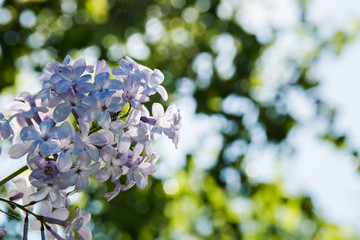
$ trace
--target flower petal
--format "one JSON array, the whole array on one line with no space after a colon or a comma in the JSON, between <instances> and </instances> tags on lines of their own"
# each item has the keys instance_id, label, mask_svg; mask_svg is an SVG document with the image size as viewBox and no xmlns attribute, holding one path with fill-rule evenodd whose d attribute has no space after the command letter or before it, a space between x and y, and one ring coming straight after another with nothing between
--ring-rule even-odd
<instances>
[{"instance_id":1,"label":"flower petal","mask_svg":"<svg viewBox=\"0 0 360 240\"><path fill-rule=\"evenodd\" d=\"M43 188L39 191L30 195L29 198L30 199L33 201L40 201L44 199L49 193L50 188L48 187L44 187L46 188Z\"/></svg>"},{"instance_id":2,"label":"flower petal","mask_svg":"<svg viewBox=\"0 0 360 240\"><path fill-rule=\"evenodd\" d=\"M51 141L46 141L48 142L44 142L40 143L39 150L41 153L48 154L52 154L57 153L61 150L60 149L59 145L55 142Z\"/></svg>"},{"instance_id":3,"label":"flower petal","mask_svg":"<svg viewBox=\"0 0 360 240\"><path fill-rule=\"evenodd\" d=\"M164 101L167 101L168 97L167 91L166 90L163 86L159 85L157 87L156 85L156 90L161 96Z\"/></svg>"},{"instance_id":4,"label":"flower petal","mask_svg":"<svg viewBox=\"0 0 360 240\"><path fill-rule=\"evenodd\" d=\"M85 122L90 122L97 118L102 112L101 111L101 110L93 108L90 109L89 109L84 113L83 117L82 117Z\"/></svg>"},{"instance_id":5,"label":"flower petal","mask_svg":"<svg viewBox=\"0 0 360 240\"><path fill-rule=\"evenodd\" d=\"M21 140L25 141L39 139L41 137L39 132L36 130L34 126L30 126L23 128L20 132L20 134Z\"/></svg>"},{"instance_id":6,"label":"flower petal","mask_svg":"<svg viewBox=\"0 0 360 240\"><path fill-rule=\"evenodd\" d=\"M58 82L57 81L56 88L57 93L63 93L67 91L67 90L71 88L72 84L71 82L64 80L62 80Z\"/></svg>"},{"instance_id":7,"label":"flower petal","mask_svg":"<svg viewBox=\"0 0 360 240\"><path fill-rule=\"evenodd\" d=\"M144 187L148 184L147 183L145 176L140 173L135 173L134 175L134 179L137 186L141 189L146 188Z\"/></svg>"},{"instance_id":8,"label":"flower petal","mask_svg":"<svg viewBox=\"0 0 360 240\"><path fill-rule=\"evenodd\" d=\"M82 58L80 59L79 59L74 63L73 68L73 73L77 75L75 76L79 76L85 71L86 67L86 63L84 59Z\"/></svg>"},{"instance_id":9,"label":"flower petal","mask_svg":"<svg viewBox=\"0 0 360 240\"><path fill-rule=\"evenodd\" d=\"M91 231L86 227L85 226L81 227L78 231L78 232L84 240L92 240L92 235Z\"/></svg>"},{"instance_id":10,"label":"flower petal","mask_svg":"<svg viewBox=\"0 0 360 240\"><path fill-rule=\"evenodd\" d=\"M110 75L108 72L102 72L96 75L94 80L96 85L101 86L103 86L106 80L109 79Z\"/></svg>"},{"instance_id":11,"label":"flower petal","mask_svg":"<svg viewBox=\"0 0 360 240\"><path fill-rule=\"evenodd\" d=\"M83 94L94 91L96 89L94 85L92 83L84 82L82 83L77 84L76 89L78 92Z\"/></svg>"},{"instance_id":12,"label":"flower petal","mask_svg":"<svg viewBox=\"0 0 360 240\"><path fill-rule=\"evenodd\" d=\"M141 111L136 109L133 109L129 114L127 118L127 125L137 125L139 123L141 115Z\"/></svg>"},{"instance_id":13,"label":"flower petal","mask_svg":"<svg viewBox=\"0 0 360 240\"><path fill-rule=\"evenodd\" d=\"M163 106L159 103L154 103L152 106L152 113L155 119L160 119L164 114L164 110Z\"/></svg>"},{"instance_id":14,"label":"flower petal","mask_svg":"<svg viewBox=\"0 0 360 240\"><path fill-rule=\"evenodd\" d=\"M12 146L11 147L9 150L9 157L12 158L16 159L21 157L25 155L28 151L28 147L26 145L22 144L16 144Z\"/></svg>"},{"instance_id":15,"label":"flower petal","mask_svg":"<svg viewBox=\"0 0 360 240\"><path fill-rule=\"evenodd\" d=\"M105 111L100 114L99 113L98 120L99 125L105 129L109 129L110 128L111 118L109 112Z\"/></svg>"},{"instance_id":16,"label":"flower petal","mask_svg":"<svg viewBox=\"0 0 360 240\"><path fill-rule=\"evenodd\" d=\"M119 137L118 145L118 149L119 153L126 153L129 149L131 144L131 140L130 135L129 135L125 133L123 134Z\"/></svg>"},{"instance_id":17,"label":"flower petal","mask_svg":"<svg viewBox=\"0 0 360 240\"><path fill-rule=\"evenodd\" d=\"M126 123L125 122L121 120L116 120L118 121L111 122L111 124L110 124L112 132L114 132L116 134L122 134L124 132L124 128L126 125Z\"/></svg>"},{"instance_id":18,"label":"flower petal","mask_svg":"<svg viewBox=\"0 0 360 240\"><path fill-rule=\"evenodd\" d=\"M48 217L50 217L61 220L65 220L67 219L69 215L69 211L67 209L63 208L59 209L56 209L55 211L48 215Z\"/></svg>"},{"instance_id":19,"label":"flower petal","mask_svg":"<svg viewBox=\"0 0 360 240\"><path fill-rule=\"evenodd\" d=\"M57 106L53 113L54 120L57 122L61 122L65 120L69 115L71 111L71 109L66 103L62 103L58 105Z\"/></svg>"},{"instance_id":20,"label":"flower petal","mask_svg":"<svg viewBox=\"0 0 360 240\"><path fill-rule=\"evenodd\" d=\"M101 169L95 174L95 180L98 182L104 182L110 178L111 174L111 169L110 171L109 167L105 167Z\"/></svg>"},{"instance_id":21,"label":"flower petal","mask_svg":"<svg viewBox=\"0 0 360 240\"><path fill-rule=\"evenodd\" d=\"M58 170L62 172L66 172L71 168L72 164L72 158L70 153L68 152L61 152L57 159L56 163Z\"/></svg>"},{"instance_id":22,"label":"flower petal","mask_svg":"<svg viewBox=\"0 0 360 240\"><path fill-rule=\"evenodd\" d=\"M102 146L100 145L105 145L106 143L106 138L100 133L96 132L89 135L88 139L88 143L95 145Z\"/></svg>"}]
</instances>

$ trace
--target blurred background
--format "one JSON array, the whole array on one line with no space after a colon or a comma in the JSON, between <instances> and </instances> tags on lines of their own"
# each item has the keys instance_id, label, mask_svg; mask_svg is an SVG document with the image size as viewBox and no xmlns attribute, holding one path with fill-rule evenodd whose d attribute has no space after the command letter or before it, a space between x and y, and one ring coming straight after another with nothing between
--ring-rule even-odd
<instances>
[{"instance_id":1,"label":"blurred background","mask_svg":"<svg viewBox=\"0 0 360 240\"><path fill-rule=\"evenodd\" d=\"M104 193L112 190L114 186L93 182L75 203L93 214L90 227L95 239L109 240L154 239L289 239L360 239L360 183L358 150L360 145L359 108L360 3L355 0L71 0L0 0L0 111L5 113L4 108L14 95L22 91L37 92L41 87L40 76L46 63L53 59L60 61L68 54L74 59L85 57L88 63L96 64L97 60L106 59L109 65L116 66L118 59L128 55L143 65L161 70L165 76L164 85L171 97L166 104L176 103L181 109L183 117L183 127L178 151L167 139L161 139L153 149L161 156L157 172L143 191L135 188L121 194L109 203L103 197ZM23 162L8 159L6 151L11 143L1 142L2 149L0 178L21 166ZM0 226L9 228L5 239L21 239L22 224L1 215ZM162 102L158 95L152 100Z\"/></svg>"}]
</instances>

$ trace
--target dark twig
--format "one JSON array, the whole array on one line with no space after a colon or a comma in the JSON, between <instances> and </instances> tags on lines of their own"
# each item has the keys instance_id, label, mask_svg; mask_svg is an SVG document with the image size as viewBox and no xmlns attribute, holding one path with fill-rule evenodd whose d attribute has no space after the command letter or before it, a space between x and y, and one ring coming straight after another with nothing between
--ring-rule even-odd
<instances>
[{"instance_id":1,"label":"dark twig","mask_svg":"<svg viewBox=\"0 0 360 240\"><path fill-rule=\"evenodd\" d=\"M28 223L29 225L28 220L28 214L27 212L24 220L23 238L23 240L27 240L28 238L27 239L28 233Z\"/></svg>"}]
</instances>

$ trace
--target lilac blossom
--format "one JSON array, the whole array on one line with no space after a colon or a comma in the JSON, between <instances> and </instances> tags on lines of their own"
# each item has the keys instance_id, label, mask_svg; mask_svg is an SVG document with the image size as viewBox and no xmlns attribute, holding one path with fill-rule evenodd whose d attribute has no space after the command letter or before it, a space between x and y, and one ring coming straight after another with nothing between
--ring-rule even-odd
<instances>
[{"instance_id":1,"label":"lilac blossom","mask_svg":"<svg viewBox=\"0 0 360 240\"><path fill-rule=\"evenodd\" d=\"M142 76L141 81L145 86L145 92L149 97L157 92L158 92L164 101L167 101L168 97L167 91L164 87L160 85L164 80L164 76L162 72L160 70L156 69L153 71L146 67L142 70Z\"/></svg>"},{"instance_id":2,"label":"lilac blossom","mask_svg":"<svg viewBox=\"0 0 360 240\"><path fill-rule=\"evenodd\" d=\"M1 139L5 139L9 138L12 133L12 129L11 128L8 120L4 119L4 116L1 112L0 114L0 137Z\"/></svg>"},{"instance_id":3,"label":"lilac blossom","mask_svg":"<svg viewBox=\"0 0 360 240\"><path fill-rule=\"evenodd\" d=\"M127 81L124 83L122 97L125 102L129 102L131 106L135 108L136 109L140 109L142 105L140 105L144 102L148 102L150 100L149 96L146 95L144 86L142 85L132 77L129 77Z\"/></svg>"},{"instance_id":4,"label":"lilac blossom","mask_svg":"<svg viewBox=\"0 0 360 240\"><path fill-rule=\"evenodd\" d=\"M45 221L49 222L51 223L47 225L52 229L46 231L47 236L47 240L55 240L57 236L60 236L56 233L58 232L57 225L66 224L65 220L67 219L69 215L69 211L68 210L64 208L60 208L53 211L52 212L52 207L50 203L46 201L43 201L41 207L41 213ZM40 221L35 219L31 224L31 229L36 230L40 230L41 228L41 223Z\"/></svg>"},{"instance_id":5,"label":"lilac blossom","mask_svg":"<svg viewBox=\"0 0 360 240\"><path fill-rule=\"evenodd\" d=\"M39 151L42 153L47 154L51 154L56 153L60 151L58 144L52 139L55 139L54 130L55 122L51 119L47 119L49 120L42 121L39 126L39 129L36 129L33 125L23 128L20 133L21 139L24 141L33 141L30 147L29 151L33 151L39 144Z\"/></svg>"},{"instance_id":6,"label":"lilac blossom","mask_svg":"<svg viewBox=\"0 0 360 240\"><path fill-rule=\"evenodd\" d=\"M56 162L52 161L47 161L43 159L38 160L36 163L38 167L38 168L34 170L33 171L30 175L30 177L32 177L38 180L42 179L44 181L50 181L57 177L60 173L61 172L57 169Z\"/></svg>"},{"instance_id":7,"label":"lilac blossom","mask_svg":"<svg viewBox=\"0 0 360 240\"><path fill-rule=\"evenodd\" d=\"M89 125L80 119L79 122L80 133L76 131L76 144L82 149L88 152L89 153L92 160L97 161L99 158L99 151L96 146L101 146L106 144L107 140L104 135L98 132L96 132L89 134Z\"/></svg>"},{"instance_id":8,"label":"lilac blossom","mask_svg":"<svg viewBox=\"0 0 360 240\"><path fill-rule=\"evenodd\" d=\"M16 111L17 113L10 118L13 118L19 116L20 116L26 119L28 123L31 123L31 119L33 119L38 125L41 121L39 114L40 112L44 113L49 112L47 108L43 106L41 106L41 102L39 102L38 94L31 94L28 92L24 92L19 94L14 98L14 102L8 104L5 109L9 111Z\"/></svg>"},{"instance_id":9,"label":"lilac blossom","mask_svg":"<svg viewBox=\"0 0 360 240\"><path fill-rule=\"evenodd\" d=\"M85 240L90 240L92 239L92 235L90 230L85 226L91 219L91 217L90 213L81 214L81 209L78 207L76 207L75 212L75 216L73 220L67 225L65 229L65 233L67 237L67 239L71 240L75 240L75 238L74 231L78 232L81 237Z\"/></svg>"},{"instance_id":10,"label":"lilac blossom","mask_svg":"<svg viewBox=\"0 0 360 240\"><path fill-rule=\"evenodd\" d=\"M82 102L84 106L88 108L88 109L84 114L82 119L86 122L91 122L96 119L98 119L98 121L99 125L105 129L109 129L111 121L111 114L113 113L120 112L126 103L119 97L111 97L107 99L103 100L97 100L90 96L89 96L85 98L84 98Z\"/></svg>"},{"instance_id":11,"label":"lilac blossom","mask_svg":"<svg viewBox=\"0 0 360 240\"><path fill-rule=\"evenodd\" d=\"M20 199L22 200L22 204L26 206L27 205L32 201L29 198L30 195L36 192L36 188L32 187L34 186L27 187L26 180L23 178L18 178L11 181L17 186L15 187L18 189L12 189L8 190L6 196L9 200L14 201L16 201ZM27 208L31 210L33 206L28 206Z\"/></svg>"},{"instance_id":12,"label":"lilac blossom","mask_svg":"<svg viewBox=\"0 0 360 240\"><path fill-rule=\"evenodd\" d=\"M162 105L158 103L153 103L152 108L153 118L156 120L154 126L151 131L151 136L153 139L157 139L161 134L163 132L172 140L176 147L177 147L179 139L179 131L181 127L181 121L180 110L174 105L170 105L167 109L165 113Z\"/></svg>"},{"instance_id":13,"label":"lilac blossom","mask_svg":"<svg viewBox=\"0 0 360 240\"><path fill-rule=\"evenodd\" d=\"M118 80L112 79L110 79L110 71L109 67L106 66L106 64L105 60L101 60L103 61L98 61L96 68L94 82L94 84L88 84L85 91L88 92L92 92L91 96L95 99L98 100L104 100L109 97L116 92L113 90L120 90L122 85L122 82Z\"/></svg>"},{"instance_id":14,"label":"lilac blossom","mask_svg":"<svg viewBox=\"0 0 360 240\"><path fill-rule=\"evenodd\" d=\"M13 113L6 119L0 112L0 139L7 139L13 136L13 144L9 150L9 156L16 159L26 155L26 167L30 169L29 181L31 186L27 188L25 179L14 180L17 189L10 189L7 194L9 201L21 200L25 208L21 208L26 214L25 225L29 213L36 204L42 203L41 217L32 214L38 219L31 224L34 229L46 228L48 239L64 239L57 232L57 226L62 226L67 239L75 239L75 235L80 236L76 239L93 239L90 230L85 226L90 220L90 213L82 215L79 207L75 208L75 217L69 221L65 221L69 214L67 209L70 205L69 196L82 191L88 186L90 177L94 177L97 182L112 181L115 185L114 191L105 193L104 197L109 201L118 195L121 191L125 191L136 185L142 189L148 184L148 176L156 171L155 164L159 158L152 150L151 140L155 140L163 133L174 142L177 148L181 123L180 110L173 104L165 111L160 103L153 103L152 108L152 117L143 104L150 101L150 97L158 92L165 101L168 97L167 92L161 85L165 77L158 69L152 70L137 63L128 57L119 61L119 67L112 70L115 77L111 78L110 69L104 60L97 62L95 74L92 65L87 65L84 59L79 59L72 65L70 57L66 56L62 63L53 61L46 66L48 72L41 76L43 87L37 94L24 93L18 94L8 108Z\"/></svg>"},{"instance_id":15,"label":"lilac blossom","mask_svg":"<svg viewBox=\"0 0 360 240\"><path fill-rule=\"evenodd\" d=\"M113 147L109 146L105 146L101 149L100 156L100 157L107 165L98 171L95 175L95 180L99 182L104 182L110 178L111 176L111 181L114 181L118 179L122 174L122 170L121 166L125 164L127 160L127 154L121 154L116 151Z\"/></svg>"},{"instance_id":16,"label":"lilac blossom","mask_svg":"<svg viewBox=\"0 0 360 240\"><path fill-rule=\"evenodd\" d=\"M62 102L55 107L53 114L54 120L57 122L61 122L67 119L71 112L74 111L79 115L80 115L87 109L82 106L83 105L77 104L86 96L84 95L79 93L73 94L72 92L68 92L63 94L62 95L63 102Z\"/></svg>"},{"instance_id":17,"label":"lilac blossom","mask_svg":"<svg viewBox=\"0 0 360 240\"><path fill-rule=\"evenodd\" d=\"M139 188L143 189L147 184L148 182L148 175L153 173L156 171L156 167L154 165L159 157L156 154L152 155L149 161L146 161L148 157L149 156L142 156L140 155L143 150L143 145L141 144L137 144L134 148L132 152L130 151L127 162L125 165L128 168L123 170L126 171L127 177L129 180L133 180Z\"/></svg>"},{"instance_id":18,"label":"lilac blossom","mask_svg":"<svg viewBox=\"0 0 360 240\"><path fill-rule=\"evenodd\" d=\"M73 163L71 154L73 153L78 154L82 152L81 145L74 143L75 139L75 131L73 126L68 122L64 122L61 126L57 127L57 136L59 143L60 152L58 155L56 163L59 170L59 171L63 172L67 172L71 167Z\"/></svg>"},{"instance_id":19,"label":"lilac blossom","mask_svg":"<svg viewBox=\"0 0 360 240\"><path fill-rule=\"evenodd\" d=\"M90 74L82 75L85 71L88 68L84 59L80 59L76 61L72 67L66 66L59 66L55 67L54 72L55 72L55 76L60 78L56 80L56 91L59 93L63 93L70 89L73 85L80 85L85 82L91 79L91 75Z\"/></svg>"},{"instance_id":20,"label":"lilac blossom","mask_svg":"<svg viewBox=\"0 0 360 240\"><path fill-rule=\"evenodd\" d=\"M125 122L121 120L113 121L111 124L111 129L113 133L119 134L118 149L120 153L125 153L129 150L131 143L131 138L136 136L137 134L138 125L140 121L141 113L138 109L133 109L129 114Z\"/></svg>"},{"instance_id":21,"label":"lilac blossom","mask_svg":"<svg viewBox=\"0 0 360 240\"><path fill-rule=\"evenodd\" d=\"M78 155L78 156L76 160L75 166L66 173L61 176L61 180L68 183L70 185L75 185L75 189L70 193L72 194L76 192L79 192L83 190L88 186L89 182L89 177L97 172L100 166L99 162L92 164L90 164L91 160L91 156L86 152L85 151Z\"/></svg>"},{"instance_id":22,"label":"lilac blossom","mask_svg":"<svg viewBox=\"0 0 360 240\"><path fill-rule=\"evenodd\" d=\"M132 74L133 74L136 69L138 68L138 64L132 59L129 57L124 58L126 59L121 59L118 63L120 67L121 68L115 68L111 71L115 75L119 75L125 78L126 78Z\"/></svg>"}]
</instances>

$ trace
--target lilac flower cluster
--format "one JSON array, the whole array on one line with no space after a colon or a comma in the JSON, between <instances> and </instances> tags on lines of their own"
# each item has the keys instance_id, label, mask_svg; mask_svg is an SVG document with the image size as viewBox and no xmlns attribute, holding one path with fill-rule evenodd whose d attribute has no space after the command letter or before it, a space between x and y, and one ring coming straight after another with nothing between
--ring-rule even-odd
<instances>
[{"instance_id":1,"label":"lilac flower cluster","mask_svg":"<svg viewBox=\"0 0 360 240\"><path fill-rule=\"evenodd\" d=\"M42 222L37 219L30 226L34 229L46 228L48 239L62 239L57 233L56 225L64 226L67 239L74 239L74 231L78 232L80 239L91 239L91 232L84 226L90 219L90 214L81 215L81 211L77 208L74 220L66 221L68 217L69 196L85 189L88 185L91 175L98 182L112 181L115 185L114 191L105 194L105 198L109 201L119 194L135 185L142 189L148 184L148 176L156 171L155 165L159 156L152 152L152 140L156 140L163 132L177 147L179 140L179 132L181 125L181 117L179 109L174 105L169 106L166 111L160 103L152 103L152 116L143 103L149 102L152 95L159 93L165 102L168 97L165 87L161 86L165 76L157 69L153 71L128 57L119 61L119 68L114 68L111 73L104 60L98 62L94 70L93 66L87 65L84 59L80 59L70 65L70 57L66 56L62 63L53 61L46 66L48 73L41 76L43 87L39 93L31 94L27 92L19 94L6 109L14 113L6 119L0 113L0 139L7 139L13 136L13 144L9 151L9 157L16 159L26 155L26 164L32 172L29 177L30 187L26 187L26 180L15 180L18 190L9 190L7 198L12 201L22 199L24 206L28 208L37 203L42 202Z\"/></svg>"}]
</instances>

